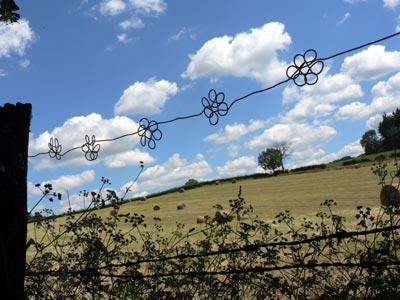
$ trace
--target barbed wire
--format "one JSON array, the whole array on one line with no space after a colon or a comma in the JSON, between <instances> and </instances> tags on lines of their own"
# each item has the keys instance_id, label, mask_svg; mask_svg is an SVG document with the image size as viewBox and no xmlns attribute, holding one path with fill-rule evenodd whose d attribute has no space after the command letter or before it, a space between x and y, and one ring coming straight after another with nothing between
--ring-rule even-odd
<instances>
[{"instance_id":1,"label":"barbed wire","mask_svg":"<svg viewBox=\"0 0 400 300\"><path fill-rule=\"evenodd\" d=\"M198 271L178 272L174 272L150 274L142 274L138 273L130 274L125 274L103 273L98 271L98 269L87 269L75 271L69 271L65 270L57 271L27 271L25 276L47 276L60 277L84 275L89 276L100 276L112 278L122 278L137 279L156 278L182 276L189 277L210 276L235 274L256 273L262 273L294 269L313 269L317 268L340 267L369 269L377 267L400 266L400 261L396 260L390 261L379 261L365 260L357 263L353 262L347 262L303 263L269 267L259 266L248 268L223 270L217 271Z\"/></svg>"},{"instance_id":2,"label":"barbed wire","mask_svg":"<svg viewBox=\"0 0 400 300\"><path fill-rule=\"evenodd\" d=\"M318 81L320 75L324 68L324 61L330 60L334 58L366 47L395 37L400 35L400 31L343 51L338 52L327 57L319 58L316 49L310 49L301 54L294 55L293 64L289 65L286 70L286 79L279 82L268 87L254 91L233 100L228 104L225 100L225 93L214 89L210 90L206 97L202 97L201 102L203 108L199 113L183 116L179 116L169 120L161 121L151 120L147 118L140 119L137 130L133 132L125 134L112 138L96 139L95 135L85 135L85 143L62 152L62 146L57 137L51 137L48 146L48 151L36 153L32 155L28 155L28 158L34 158L40 156L47 155L51 158L59 160L70 152L80 149L83 151L85 159L89 161L97 160L102 143L109 142L113 142L126 137L138 135L141 146L154 150L157 146L157 142L161 140L163 135L160 126L182 120L192 119L203 115L207 118L210 125L214 126L218 124L221 118L227 115L232 107L237 103L246 99L254 95L268 91L291 81L297 86L315 85Z\"/></svg>"},{"instance_id":3,"label":"barbed wire","mask_svg":"<svg viewBox=\"0 0 400 300\"><path fill-rule=\"evenodd\" d=\"M321 236L316 236L311 238L294 241L285 241L265 243L258 243L230 249L224 249L195 254L179 254L174 256L170 256L157 258L151 258L118 264L109 264L105 266L98 269L106 269L112 267L127 267L144 263L164 262L164 261L188 259L206 257L218 255L229 254L240 252L255 252L262 248L274 247L295 246L305 244L309 244L325 240L332 240L336 239L339 244L341 240L357 236L365 236L373 234L398 230L400 229L400 224L395 226L390 226L363 231L341 231L333 234Z\"/></svg>"}]
</instances>

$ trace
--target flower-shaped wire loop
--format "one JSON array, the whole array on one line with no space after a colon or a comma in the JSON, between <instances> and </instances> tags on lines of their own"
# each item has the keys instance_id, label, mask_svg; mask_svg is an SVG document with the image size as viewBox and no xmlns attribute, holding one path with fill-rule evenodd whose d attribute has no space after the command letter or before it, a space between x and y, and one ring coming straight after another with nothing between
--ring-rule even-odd
<instances>
[{"instance_id":1,"label":"flower-shaped wire loop","mask_svg":"<svg viewBox=\"0 0 400 300\"><path fill-rule=\"evenodd\" d=\"M59 143L58 139L56 138L51 137L50 140L49 144L48 142L49 151L48 153L51 158L55 158L58 160L60 160L62 155L61 156L62 147Z\"/></svg>"},{"instance_id":2,"label":"flower-shaped wire loop","mask_svg":"<svg viewBox=\"0 0 400 300\"><path fill-rule=\"evenodd\" d=\"M97 159L99 150L100 150L100 144L96 144L96 140L95 135L92 135L92 136L91 140L90 137L87 135L85 135L85 139L86 143L81 147L82 150L85 154L85 158L89 161L93 161Z\"/></svg>"},{"instance_id":3,"label":"flower-shaped wire loop","mask_svg":"<svg viewBox=\"0 0 400 300\"><path fill-rule=\"evenodd\" d=\"M212 125L216 125L219 121L219 117L226 116L229 110L227 103L225 101L225 94L222 92L217 93L214 89L211 89L208 94L208 98L204 97L202 99L203 111L204 115L208 118L210 124Z\"/></svg>"},{"instance_id":4,"label":"flower-shaped wire loop","mask_svg":"<svg viewBox=\"0 0 400 300\"><path fill-rule=\"evenodd\" d=\"M289 79L292 79L295 84L300 87L307 85L314 85L318 80L318 75L323 71L324 65L323 60L318 60L317 56L317 52L313 49L309 49L302 54L297 54L293 60L294 64L289 66L286 70L286 74Z\"/></svg>"},{"instance_id":5,"label":"flower-shaped wire loop","mask_svg":"<svg viewBox=\"0 0 400 300\"><path fill-rule=\"evenodd\" d=\"M157 141L161 140L162 136L162 132L161 131L158 127L159 124L155 121L154 120L150 121L146 118L142 118L139 122L139 127L137 133L140 137L140 142L143 147L148 146L151 150L155 149L156 145L156 141Z\"/></svg>"}]
</instances>

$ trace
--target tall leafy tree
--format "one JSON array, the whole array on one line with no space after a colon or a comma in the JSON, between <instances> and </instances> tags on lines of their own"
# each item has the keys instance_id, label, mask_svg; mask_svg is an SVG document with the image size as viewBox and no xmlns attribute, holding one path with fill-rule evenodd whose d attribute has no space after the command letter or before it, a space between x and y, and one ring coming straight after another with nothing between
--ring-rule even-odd
<instances>
[{"instance_id":1,"label":"tall leafy tree","mask_svg":"<svg viewBox=\"0 0 400 300\"><path fill-rule=\"evenodd\" d=\"M275 148L267 148L266 150L261 152L258 157L258 164L265 170L272 170L273 172L277 169L283 166L282 161L283 163L283 155L282 153L279 149Z\"/></svg>"},{"instance_id":2,"label":"tall leafy tree","mask_svg":"<svg viewBox=\"0 0 400 300\"><path fill-rule=\"evenodd\" d=\"M378 138L377 134L375 130L368 130L368 131L364 133L360 141L361 146L364 148L365 154L369 154L378 152L380 147L380 142Z\"/></svg>"}]
</instances>

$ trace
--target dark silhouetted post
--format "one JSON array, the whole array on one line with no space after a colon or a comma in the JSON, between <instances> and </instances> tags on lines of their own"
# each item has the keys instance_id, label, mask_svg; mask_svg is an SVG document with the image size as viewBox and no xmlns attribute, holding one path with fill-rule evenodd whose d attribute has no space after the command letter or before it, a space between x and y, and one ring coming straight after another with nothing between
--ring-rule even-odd
<instances>
[{"instance_id":1,"label":"dark silhouetted post","mask_svg":"<svg viewBox=\"0 0 400 300\"><path fill-rule=\"evenodd\" d=\"M0 281L2 285L1 299L24 299L24 282L26 251L27 221L27 159L29 136L29 129L31 117L31 104L23 104L17 103L16 105L6 104L2 107L0 105L0 215Z\"/></svg>"}]
</instances>

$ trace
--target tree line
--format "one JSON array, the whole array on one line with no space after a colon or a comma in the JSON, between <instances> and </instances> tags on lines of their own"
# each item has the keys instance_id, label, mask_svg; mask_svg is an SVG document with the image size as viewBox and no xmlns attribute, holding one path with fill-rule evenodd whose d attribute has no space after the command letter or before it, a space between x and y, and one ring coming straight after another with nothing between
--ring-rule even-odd
<instances>
[{"instance_id":1,"label":"tree line","mask_svg":"<svg viewBox=\"0 0 400 300\"><path fill-rule=\"evenodd\" d=\"M392 150L400 148L400 109L398 108L390 114L383 113L382 120L379 124L378 128L378 132L373 129L366 131L361 138L360 143L363 148L364 148L365 154L369 154Z\"/></svg>"}]
</instances>

